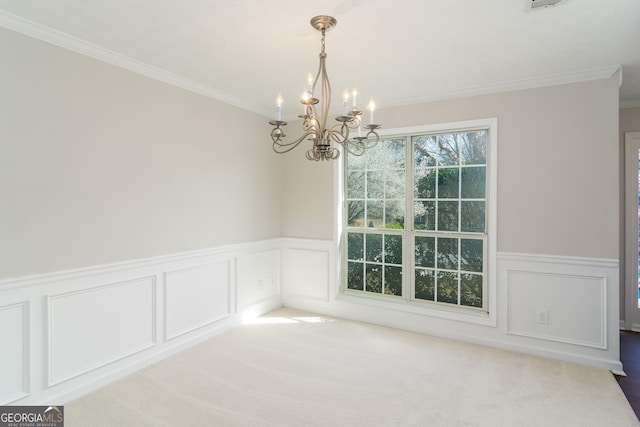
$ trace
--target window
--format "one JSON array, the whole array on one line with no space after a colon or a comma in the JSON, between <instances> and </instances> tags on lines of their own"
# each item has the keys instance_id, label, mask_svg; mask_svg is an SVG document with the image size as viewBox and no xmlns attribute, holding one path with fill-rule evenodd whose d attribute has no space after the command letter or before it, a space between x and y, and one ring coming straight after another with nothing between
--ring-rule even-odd
<instances>
[{"instance_id":1,"label":"window","mask_svg":"<svg viewBox=\"0 0 640 427\"><path fill-rule=\"evenodd\" d=\"M420 129L381 138L379 144L361 156L346 155L345 164L345 213L344 218L346 234L344 293L372 297L427 307L446 307L487 313L489 309L489 280L495 243L495 209L490 202L495 200L490 180L493 154L490 149L495 141L495 120L485 120Z\"/></svg>"}]
</instances>

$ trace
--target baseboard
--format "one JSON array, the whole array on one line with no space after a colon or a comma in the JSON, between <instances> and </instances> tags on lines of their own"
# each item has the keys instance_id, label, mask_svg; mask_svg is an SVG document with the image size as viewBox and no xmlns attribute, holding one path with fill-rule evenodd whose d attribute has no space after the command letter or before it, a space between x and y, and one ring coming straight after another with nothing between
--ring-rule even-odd
<instances>
[{"instance_id":1,"label":"baseboard","mask_svg":"<svg viewBox=\"0 0 640 427\"><path fill-rule=\"evenodd\" d=\"M291 254L305 266L284 263L283 280L283 306L453 339L617 371L622 371L619 355L619 330L618 283L619 265L617 260L498 252L495 293L488 296L497 300L495 317L489 321L473 318L467 314L455 316L448 311L396 301L383 301L382 297L373 299L362 296L345 295L341 293L339 275L327 267L326 256L334 247L332 242L306 241L298 239L283 242L283 254ZM548 323L538 323L536 315L539 310L547 311ZM311 281L302 282L303 272Z\"/></svg>"}]
</instances>

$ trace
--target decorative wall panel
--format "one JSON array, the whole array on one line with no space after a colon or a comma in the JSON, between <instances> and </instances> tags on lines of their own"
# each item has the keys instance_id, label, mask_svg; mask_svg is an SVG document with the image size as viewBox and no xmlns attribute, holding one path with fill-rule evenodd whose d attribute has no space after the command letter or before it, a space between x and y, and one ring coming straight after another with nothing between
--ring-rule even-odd
<instances>
[{"instance_id":1,"label":"decorative wall panel","mask_svg":"<svg viewBox=\"0 0 640 427\"><path fill-rule=\"evenodd\" d=\"M280 292L279 288L280 254L280 250L273 250L271 251L261 252L244 255L237 258L237 296L236 300L237 308L239 312L256 303L278 296Z\"/></svg>"},{"instance_id":2,"label":"decorative wall panel","mask_svg":"<svg viewBox=\"0 0 640 427\"><path fill-rule=\"evenodd\" d=\"M607 347L606 334L606 319L607 315L606 298L606 278L567 274L540 273L527 271L509 271L507 284L508 304L508 333L518 335L604 349Z\"/></svg>"},{"instance_id":3,"label":"decorative wall panel","mask_svg":"<svg viewBox=\"0 0 640 427\"><path fill-rule=\"evenodd\" d=\"M230 291L230 260L223 261L166 272L165 277L165 339L169 340L229 316L231 312Z\"/></svg>"},{"instance_id":4,"label":"decorative wall panel","mask_svg":"<svg viewBox=\"0 0 640 427\"><path fill-rule=\"evenodd\" d=\"M142 277L134 280L49 296L48 305L49 337L48 341L49 385L53 385L116 361L151 347L155 344L155 277Z\"/></svg>"},{"instance_id":5,"label":"decorative wall panel","mask_svg":"<svg viewBox=\"0 0 640 427\"><path fill-rule=\"evenodd\" d=\"M0 306L0 358L0 406L24 397L29 394L29 362L30 356L29 333L29 306L27 302L10 305Z\"/></svg>"},{"instance_id":6,"label":"decorative wall panel","mask_svg":"<svg viewBox=\"0 0 640 427\"><path fill-rule=\"evenodd\" d=\"M303 248L292 248L287 248L285 253L287 266L285 276L286 285L284 291L284 296L292 296L320 300L328 302L330 291L330 255L329 251Z\"/></svg>"}]
</instances>

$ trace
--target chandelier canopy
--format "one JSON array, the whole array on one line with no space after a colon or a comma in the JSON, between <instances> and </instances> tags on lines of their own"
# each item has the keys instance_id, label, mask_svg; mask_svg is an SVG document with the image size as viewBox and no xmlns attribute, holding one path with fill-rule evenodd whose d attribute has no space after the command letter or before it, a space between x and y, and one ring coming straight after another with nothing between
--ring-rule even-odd
<instances>
[{"instance_id":1,"label":"chandelier canopy","mask_svg":"<svg viewBox=\"0 0 640 427\"><path fill-rule=\"evenodd\" d=\"M368 125L363 126L362 121L363 114L357 107L357 92L353 90L351 108L349 108L349 95L345 94L342 114L334 118L338 123L327 126L327 120L331 102L331 88L326 69L325 33L337 24L337 20L330 16L321 15L311 19L310 24L322 34L319 67L314 81L310 74L307 87L300 101L303 105L304 113L299 116L302 120L302 135L294 141L288 142L284 141L285 136L283 128L288 123L282 120L282 113L281 109L283 100L280 95L277 100L276 119L269 122L274 127L271 133L275 153L285 153L295 148L305 139L312 141L313 145L306 153L307 159L316 161L323 160L333 160L339 158L341 152L333 145L338 142L345 150L354 155L362 155L366 149L373 147L378 143L379 137L376 131L381 126L374 123L374 115L375 105L372 100L369 105L370 119ZM321 90L321 98L317 98L316 87L319 83ZM358 134L351 137L351 133Z\"/></svg>"}]
</instances>

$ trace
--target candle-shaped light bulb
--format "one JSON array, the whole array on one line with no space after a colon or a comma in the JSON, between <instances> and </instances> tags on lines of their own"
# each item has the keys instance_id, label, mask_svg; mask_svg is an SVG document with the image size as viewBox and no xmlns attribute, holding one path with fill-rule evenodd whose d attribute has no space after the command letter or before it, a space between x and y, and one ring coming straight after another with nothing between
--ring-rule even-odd
<instances>
[{"instance_id":1,"label":"candle-shaped light bulb","mask_svg":"<svg viewBox=\"0 0 640 427\"><path fill-rule=\"evenodd\" d=\"M276 101L277 102L276 113L276 119L277 121L281 121L282 119L282 105L283 99L281 95L280 93Z\"/></svg>"},{"instance_id":2,"label":"candle-shaped light bulb","mask_svg":"<svg viewBox=\"0 0 640 427\"><path fill-rule=\"evenodd\" d=\"M343 95L344 102L343 105L343 115L345 115L345 117L348 113L348 107L349 95L346 89Z\"/></svg>"},{"instance_id":3,"label":"candle-shaped light bulb","mask_svg":"<svg viewBox=\"0 0 640 427\"><path fill-rule=\"evenodd\" d=\"M352 93L352 104L353 110L357 110L357 91L354 89Z\"/></svg>"},{"instance_id":4,"label":"candle-shaped light bulb","mask_svg":"<svg viewBox=\"0 0 640 427\"><path fill-rule=\"evenodd\" d=\"M313 77L310 72L308 75L307 82L307 91L309 95L309 97L311 97L313 92Z\"/></svg>"},{"instance_id":5,"label":"candle-shaped light bulb","mask_svg":"<svg viewBox=\"0 0 640 427\"><path fill-rule=\"evenodd\" d=\"M307 104L309 97L310 99L310 95L306 90L302 95L301 102L303 106L303 115L306 115L307 113Z\"/></svg>"},{"instance_id":6,"label":"candle-shaped light bulb","mask_svg":"<svg viewBox=\"0 0 640 427\"><path fill-rule=\"evenodd\" d=\"M371 100L370 98L370 102L368 106L370 113L370 124L374 124L374 116L375 104L372 98Z\"/></svg>"}]
</instances>

